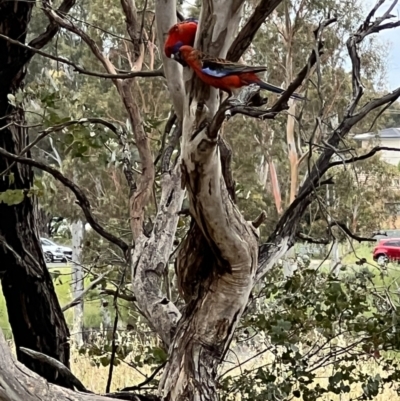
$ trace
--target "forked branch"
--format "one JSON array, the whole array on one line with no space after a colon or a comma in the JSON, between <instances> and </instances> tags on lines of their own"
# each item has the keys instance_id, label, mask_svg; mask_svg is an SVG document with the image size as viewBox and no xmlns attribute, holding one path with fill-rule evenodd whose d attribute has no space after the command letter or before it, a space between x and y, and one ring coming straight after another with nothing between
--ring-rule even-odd
<instances>
[{"instance_id":1,"label":"forked branch","mask_svg":"<svg viewBox=\"0 0 400 401\"><path fill-rule=\"evenodd\" d=\"M58 170L45 164L32 159L10 153L4 149L0 147L0 155L10 160L35 167L48 173L72 191L76 197L78 205L80 206L88 222L95 231L104 238L116 245L123 251L126 257L129 247L124 241L105 230L97 221L92 214L90 203L87 197L80 187L66 177Z\"/></svg>"}]
</instances>

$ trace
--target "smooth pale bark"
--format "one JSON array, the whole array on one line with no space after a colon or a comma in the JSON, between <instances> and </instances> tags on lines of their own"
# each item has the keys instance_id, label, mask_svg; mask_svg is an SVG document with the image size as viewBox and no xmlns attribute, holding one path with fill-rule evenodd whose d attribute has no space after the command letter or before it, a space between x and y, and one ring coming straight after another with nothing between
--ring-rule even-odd
<instances>
[{"instance_id":1,"label":"smooth pale bark","mask_svg":"<svg viewBox=\"0 0 400 401\"><path fill-rule=\"evenodd\" d=\"M78 220L71 224L72 246L72 281L71 283L73 299L80 298L80 300L78 304L73 307L73 316L72 339L75 345L79 347L83 345L83 324L84 302L82 295L84 291L84 273L81 261L82 245L84 233L84 221Z\"/></svg>"},{"instance_id":2,"label":"smooth pale bark","mask_svg":"<svg viewBox=\"0 0 400 401\"><path fill-rule=\"evenodd\" d=\"M182 75L182 66L178 63L166 57L164 53L163 46L160 46L160 52L162 56L164 71L167 78L167 84L176 115L181 122L183 118L184 90ZM156 0L155 5L156 20L158 41L161 45L165 42L169 29L177 22L176 13L176 0Z\"/></svg>"}]
</instances>

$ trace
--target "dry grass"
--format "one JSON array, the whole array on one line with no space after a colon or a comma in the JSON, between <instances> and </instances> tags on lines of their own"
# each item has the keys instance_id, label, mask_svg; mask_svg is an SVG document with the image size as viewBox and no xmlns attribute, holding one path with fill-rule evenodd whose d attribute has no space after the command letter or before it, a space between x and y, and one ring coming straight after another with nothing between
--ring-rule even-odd
<instances>
[{"instance_id":1,"label":"dry grass","mask_svg":"<svg viewBox=\"0 0 400 401\"><path fill-rule=\"evenodd\" d=\"M92 391L100 394L105 392L109 370L109 366L105 367L102 366L98 367L92 362L88 356L80 355L74 351L71 354L71 369L75 376L79 378L86 387ZM122 363L114 368L111 391L116 391L125 387L136 385L144 381L146 378L136 370L126 364ZM139 370L145 375L149 375L151 373L149 369L144 368Z\"/></svg>"},{"instance_id":2,"label":"dry grass","mask_svg":"<svg viewBox=\"0 0 400 401\"><path fill-rule=\"evenodd\" d=\"M108 376L108 367L95 367L88 357L80 355L76 352L72 352L71 363L73 373L80 378L87 388L98 393L104 393ZM112 391L116 391L124 387L138 384L144 380L144 376L124 363L114 368ZM361 385L353 385L350 394L345 394L337 395L330 393L320 399L324 401L347 401L354 400L362 394ZM273 354L255 359L241 367L229 372L233 376L240 375L243 371L256 369L257 367L268 363ZM317 378L314 385L318 383L322 388L328 386L328 379L332 374L332 368L324 368L317 371ZM373 362L366 362L359 366L360 370L374 375L377 374L384 376L385 374L377 363ZM388 387L384 393L374 399L380 401L392 400L396 401L400 399L396 392ZM232 367L232 363L228 363L221 369L224 371ZM141 369L141 372L146 375L150 374L150 370ZM242 401L241 395L236 395L234 401ZM248 353L244 358L239 358L242 362L249 357ZM233 361L237 356L237 352L235 358L228 358Z\"/></svg>"}]
</instances>

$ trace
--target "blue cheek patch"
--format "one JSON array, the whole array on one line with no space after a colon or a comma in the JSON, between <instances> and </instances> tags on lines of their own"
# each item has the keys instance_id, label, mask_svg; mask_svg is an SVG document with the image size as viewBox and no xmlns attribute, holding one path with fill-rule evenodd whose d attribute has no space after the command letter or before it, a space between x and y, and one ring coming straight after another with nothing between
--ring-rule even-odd
<instances>
[{"instance_id":1,"label":"blue cheek patch","mask_svg":"<svg viewBox=\"0 0 400 401\"><path fill-rule=\"evenodd\" d=\"M213 70L208 67L204 68L202 68L202 72L206 74L207 75L218 78L224 77L228 75L227 72L220 70Z\"/></svg>"},{"instance_id":2,"label":"blue cheek patch","mask_svg":"<svg viewBox=\"0 0 400 401\"><path fill-rule=\"evenodd\" d=\"M172 52L175 53L179 52L180 47L184 46L183 45L183 42L177 42L172 48Z\"/></svg>"}]
</instances>

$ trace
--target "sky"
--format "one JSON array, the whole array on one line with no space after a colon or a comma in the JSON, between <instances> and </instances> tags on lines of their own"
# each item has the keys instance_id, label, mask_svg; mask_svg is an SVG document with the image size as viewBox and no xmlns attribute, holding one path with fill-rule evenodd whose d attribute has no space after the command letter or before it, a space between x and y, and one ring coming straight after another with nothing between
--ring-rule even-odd
<instances>
[{"instance_id":1,"label":"sky","mask_svg":"<svg viewBox=\"0 0 400 401\"><path fill-rule=\"evenodd\" d=\"M379 37L385 42L389 42L389 49L387 71L387 76L389 89L393 90L400 86L400 27L384 31L379 33ZM381 16L392 2L393 1L387 0L385 4L381 6L376 15ZM396 17L388 21L396 21L400 19L400 5L398 4L392 12ZM366 0L366 7L371 8L376 4L376 0Z\"/></svg>"}]
</instances>

